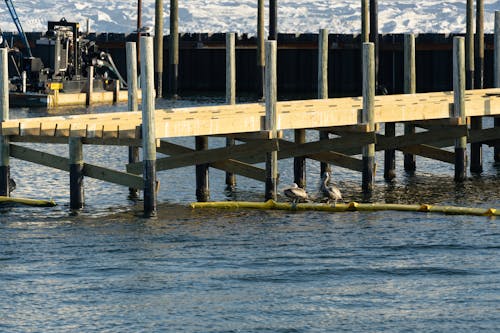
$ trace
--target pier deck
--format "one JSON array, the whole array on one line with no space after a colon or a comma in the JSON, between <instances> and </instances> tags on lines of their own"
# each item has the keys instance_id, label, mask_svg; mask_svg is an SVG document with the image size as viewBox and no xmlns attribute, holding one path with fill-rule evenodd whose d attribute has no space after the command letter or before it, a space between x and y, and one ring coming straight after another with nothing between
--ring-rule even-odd
<instances>
[{"instance_id":1,"label":"pier deck","mask_svg":"<svg viewBox=\"0 0 500 333\"><path fill-rule=\"evenodd\" d=\"M237 135L243 133L262 133L253 137L267 138L264 121L265 115L265 103L250 103L248 104L206 106L170 109L160 109L155 111L156 139L189 136ZM106 145L106 139L140 139L138 128L142 123L142 112L118 112L110 113L12 119L0 123L1 134L23 141L42 142L51 138L79 137L93 139L103 139L101 143ZM350 126L352 131L368 131L361 119L362 107L362 97L348 97L313 100L283 101L277 103L277 130L306 129L320 129ZM453 92L434 92L430 93L378 96L374 100L374 122L378 124L392 122L424 122L434 120L443 125L460 125L460 119L453 117ZM500 116L500 88L466 91L465 102L466 117L487 116Z\"/></svg>"}]
</instances>

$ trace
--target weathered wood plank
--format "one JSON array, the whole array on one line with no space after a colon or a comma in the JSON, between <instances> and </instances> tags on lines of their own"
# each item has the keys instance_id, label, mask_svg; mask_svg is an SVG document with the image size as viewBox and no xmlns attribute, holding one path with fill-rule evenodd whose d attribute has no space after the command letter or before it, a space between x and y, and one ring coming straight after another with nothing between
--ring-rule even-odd
<instances>
[{"instance_id":1,"label":"weathered wood plank","mask_svg":"<svg viewBox=\"0 0 500 333\"><path fill-rule=\"evenodd\" d=\"M10 147L10 156L22 160L64 171L69 172L69 166L70 162L68 158L35 150L30 148L11 144ZM142 177L131 174L110 169L86 163L84 163L84 176L101 180L120 185L141 189L145 186Z\"/></svg>"},{"instance_id":2,"label":"weathered wood plank","mask_svg":"<svg viewBox=\"0 0 500 333\"><path fill-rule=\"evenodd\" d=\"M265 109L263 103L250 103L246 104L207 106L184 108L155 110L156 125L158 129L157 137L191 136L202 135L217 135L258 132L264 130L264 120ZM140 112L117 112L112 113L43 117L8 120L0 124L3 135L46 135L63 136L84 134L83 137L119 137L134 138L134 128L141 124L142 117ZM324 128L346 126L359 126L361 114L362 101L360 97L339 98L277 102L278 115L277 124L278 130L287 129ZM434 119L445 122L452 112L453 92L438 92L418 94L375 96L375 123L390 122L424 121ZM465 93L466 116L491 116L500 115L500 88L491 89L471 90ZM119 124L119 134L113 126ZM87 133L81 132L84 124ZM109 127L112 133L106 133Z\"/></svg>"},{"instance_id":3,"label":"weathered wood plank","mask_svg":"<svg viewBox=\"0 0 500 333\"><path fill-rule=\"evenodd\" d=\"M137 189L142 190L144 187L144 181L142 177L131 174L110 169L95 165L84 163L83 171L85 176L97 179L115 184Z\"/></svg>"},{"instance_id":4,"label":"weathered wood plank","mask_svg":"<svg viewBox=\"0 0 500 333\"><path fill-rule=\"evenodd\" d=\"M278 158L280 159L308 155L328 151L342 152L348 150L357 149L359 154L361 152L361 148L366 144L375 143L375 133L361 133L347 137L343 137L300 144L292 143L282 144L284 140L280 140L280 149L278 153Z\"/></svg>"},{"instance_id":5,"label":"weathered wood plank","mask_svg":"<svg viewBox=\"0 0 500 333\"><path fill-rule=\"evenodd\" d=\"M467 135L467 126L463 125L464 126L450 127L446 131L440 130L434 130L392 137L387 137L383 135L377 135L376 151L377 150L397 149L418 144L427 144L447 139L456 138Z\"/></svg>"},{"instance_id":6,"label":"weathered wood plank","mask_svg":"<svg viewBox=\"0 0 500 333\"><path fill-rule=\"evenodd\" d=\"M177 156L157 159L156 164L157 171L166 170L193 165L212 163L229 159L250 158L256 154L261 155L265 152L276 150L278 148L278 144L276 140L268 140L264 142L250 143L207 150L195 151L190 150L176 155ZM132 163L127 165L127 171L133 173L140 173L142 170L142 162ZM161 152L161 148L156 151Z\"/></svg>"},{"instance_id":7,"label":"weathered wood plank","mask_svg":"<svg viewBox=\"0 0 500 333\"><path fill-rule=\"evenodd\" d=\"M417 155L439 161L447 163L454 164L455 162L455 153L434 147L426 145L417 145L413 146L408 146L399 150L403 151L405 153L409 153Z\"/></svg>"},{"instance_id":8,"label":"weathered wood plank","mask_svg":"<svg viewBox=\"0 0 500 333\"><path fill-rule=\"evenodd\" d=\"M244 162L229 159L224 161L217 161L209 164L210 166L220 170L235 173L245 177L263 182L265 181L265 170L261 168L256 167ZM185 153L194 152L194 150L186 147L161 140L160 145L157 149L157 152L168 155L182 154Z\"/></svg>"},{"instance_id":9,"label":"weathered wood plank","mask_svg":"<svg viewBox=\"0 0 500 333\"><path fill-rule=\"evenodd\" d=\"M64 157L43 152L38 151L27 147L10 144L10 155L11 157L30 162L60 170L69 172L69 159Z\"/></svg>"}]
</instances>

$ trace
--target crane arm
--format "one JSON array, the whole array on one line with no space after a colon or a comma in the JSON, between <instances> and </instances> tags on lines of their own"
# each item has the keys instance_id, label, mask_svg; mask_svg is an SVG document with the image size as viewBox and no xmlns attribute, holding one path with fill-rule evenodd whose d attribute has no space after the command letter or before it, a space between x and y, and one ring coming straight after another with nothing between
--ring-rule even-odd
<instances>
[{"instance_id":1,"label":"crane arm","mask_svg":"<svg viewBox=\"0 0 500 333\"><path fill-rule=\"evenodd\" d=\"M15 24L19 34L27 50L28 54L28 55L31 59L32 55L31 48L30 49L29 43L25 34L14 6L11 0L5 0L5 2L7 6L14 23Z\"/></svg>"}]
</instances>

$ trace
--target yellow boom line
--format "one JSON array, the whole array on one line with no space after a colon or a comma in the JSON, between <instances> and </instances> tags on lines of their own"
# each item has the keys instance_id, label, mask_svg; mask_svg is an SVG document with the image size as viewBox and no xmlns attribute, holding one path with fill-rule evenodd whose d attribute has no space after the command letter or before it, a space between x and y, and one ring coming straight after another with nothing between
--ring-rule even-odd
<instances>
[{"instance_id":1,"label":"yellow boom line","mask_svg":"<svg viewBox=\"0 0 500 333\"><path fill-rule=\"evenodd\" d=\"M388 210L397 211L405 211L449 214L462 215L491 216L500 216L500 211L493 208L478 208L421 204L399 204L377 203L359 203L355 202L343 203L339 203L335 205L311 203L300 203L296 204L275 202L272 199L265 202L244 202L238 201L216 202L201 202L191 203L190 207L194 209L203 208L236 209L250 209L273 210L310 211L340 212L355 211L384 211Z\"/></svg>"}]
</instances>

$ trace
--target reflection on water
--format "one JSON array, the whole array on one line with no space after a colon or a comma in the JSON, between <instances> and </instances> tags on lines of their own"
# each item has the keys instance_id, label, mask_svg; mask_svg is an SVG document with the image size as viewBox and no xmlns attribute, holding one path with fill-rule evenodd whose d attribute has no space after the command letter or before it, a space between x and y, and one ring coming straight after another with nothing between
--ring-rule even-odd
<instances>
[{"instance_id":1,"label":"reflection on water","mask_svg":"<svg viewBox=\"0 0 500 333\"><path fill-rule=\"evenodd\" d=\"M142 202L127 199L129 189L85 178L85 208L75 216L69 214L69 179L67 173L12 159L12 173L17 183L16 197L54 198L59 205L54 208L0 207L0 297L0 332L48 331L53 332L319 332L356 331L410 332L431 331L495 332L499 328L500 262L500 226L497 218L457 216L409 212L349 212L341 213L240 210L191 210L187 204L195 199L193 166L160 173L159 218L142 219ZM485 171L481 177L472 177L460 184L453 182L453 166L418 158L416 175L408 176L402 170L402 155L397 155L397 179L387 184L378 173L371 201L397 203L420 203L500 207L498 195L499 166L493 165L491 148L485 147ZM225 192L224 172L210 170L211 196L213 200L263 200L263 184L240 177L234 193ZM122 170L127 159L127 150L122 147L84 146L86 162ZM363 201L360 173L333 167L333 178L348 201ZM319 163L310 162L307 167L308 190L313 196L319 188ZM293 160L279 161L281 189L293 181ZM29 145L62 156L69 154L66 145ZM192 147L194 143L189 137L171 141ZM89 112L116 111L114 107L96 108ZM28 110L12 110L12 115L27 116ZM380 171L383 164L382 155L376 155ZM210 142L214 146L223 144L223 140L215 139ZM182 100L174 104L186 106L193 102Z\"/></svg>"}]
</instances>

